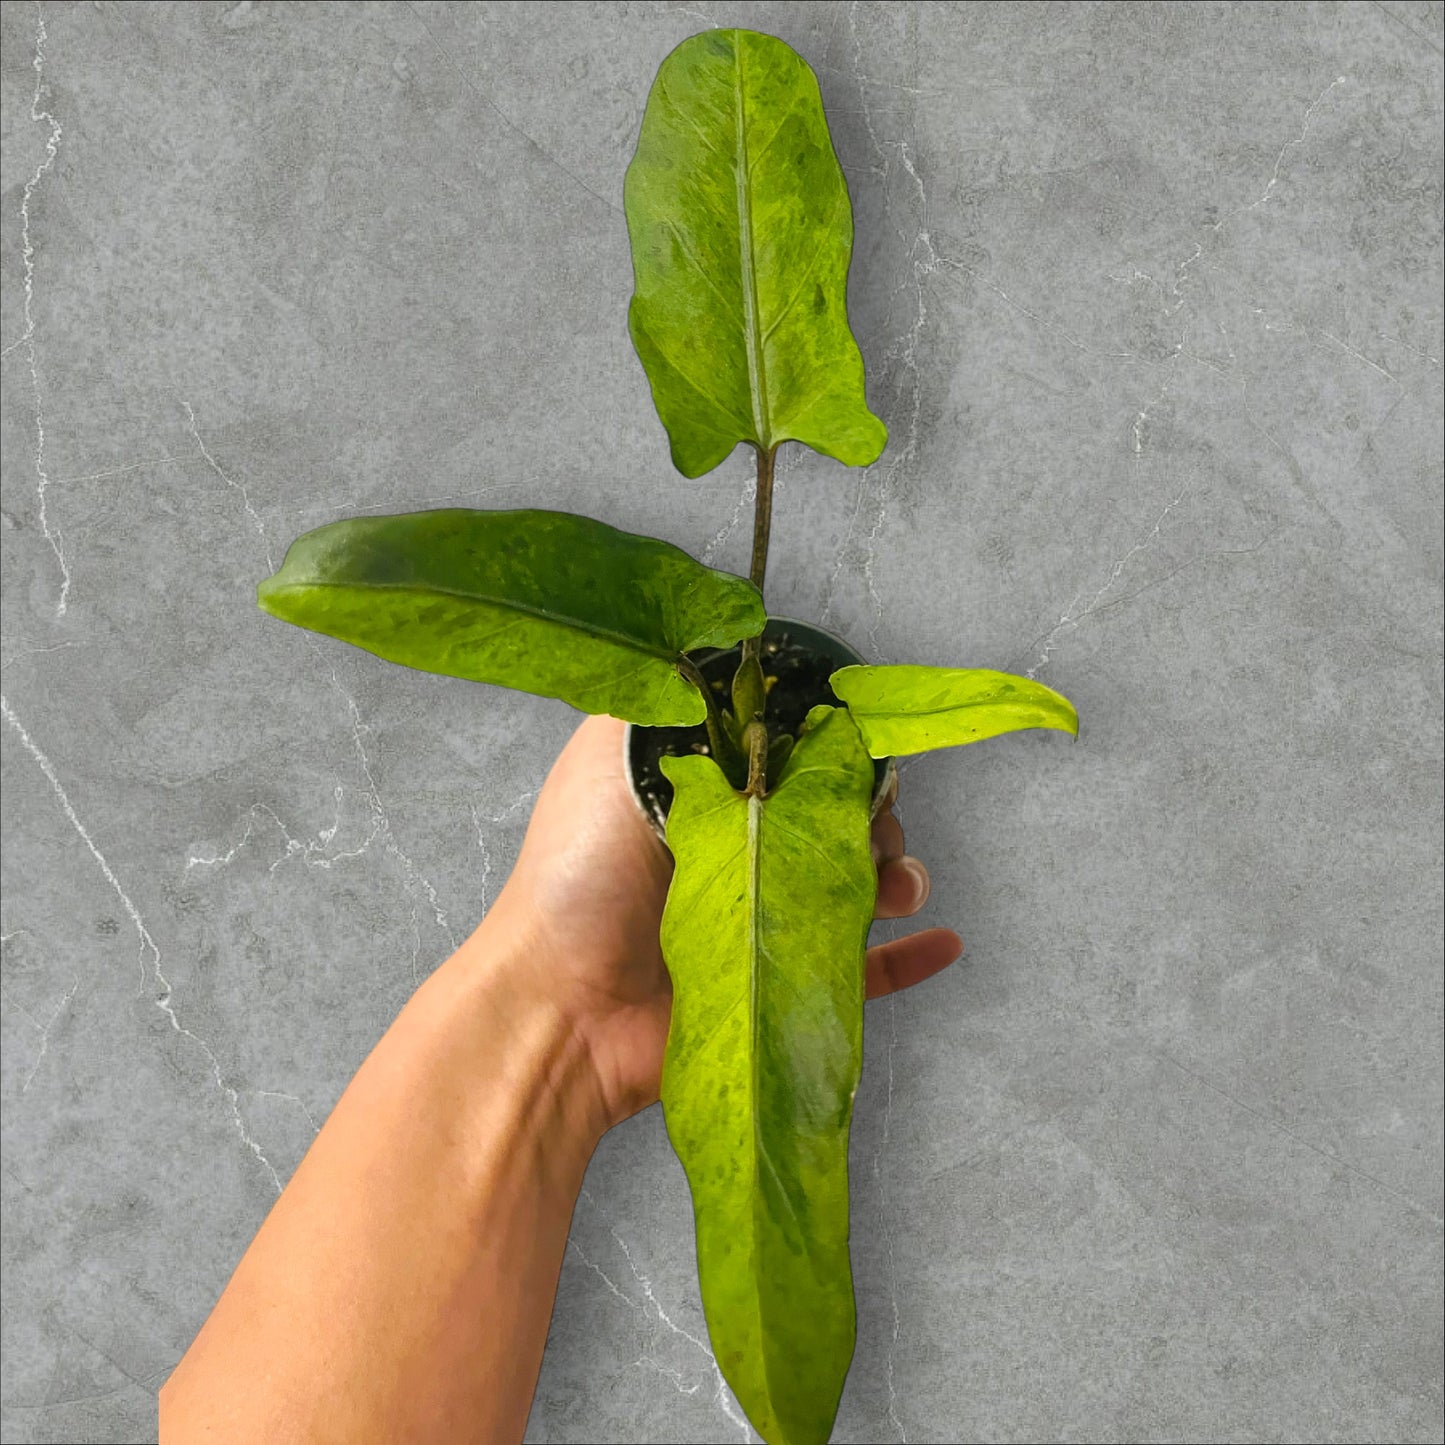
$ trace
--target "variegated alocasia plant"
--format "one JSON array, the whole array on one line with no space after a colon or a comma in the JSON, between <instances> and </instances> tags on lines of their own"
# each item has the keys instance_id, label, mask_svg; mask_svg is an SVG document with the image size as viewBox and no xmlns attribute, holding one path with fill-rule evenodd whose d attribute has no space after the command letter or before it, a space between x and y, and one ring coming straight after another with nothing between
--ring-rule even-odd
<instances>
[{"instance_id":1,"label":"variegated alocasia plant","mask_svg":"<svg viewBox=\"0 0 1445 1445\"><path fill-rule=\"evenodd\" d=\"M875 759L971 742L1022 727L1078 731L1070 702L1035 681L991 671L910 666L845 666L831 677L835 706L821 699L795 737L769 715L760 644L775 455L790 440L855 466L872 463L886 444L886 429L865 403L863 362L845 313L853 220L813 71L781 40L745 30L715 30L688 39L663 62L652 88L624 192L636 279L629 325L679 472L696 478L747 442L758 460L751 577L708 569L675 547L567 513L454 509L338 521L300 537L258 595L267 612L412 667L521 689L646 726L707 725L709 752L661 761L675 792L666 833L676 864L660 935L675 994L661 1090L668 1130L693 1190L702 1301L719 1366L760 1434L773 1445L826 1441L854 1347L855 1317L848 1248L847 1138L861 1063L865 946L878 881L868 845ZM742 644L727 708L704 682L695 653Z\"/></svg>"}]
</instances>

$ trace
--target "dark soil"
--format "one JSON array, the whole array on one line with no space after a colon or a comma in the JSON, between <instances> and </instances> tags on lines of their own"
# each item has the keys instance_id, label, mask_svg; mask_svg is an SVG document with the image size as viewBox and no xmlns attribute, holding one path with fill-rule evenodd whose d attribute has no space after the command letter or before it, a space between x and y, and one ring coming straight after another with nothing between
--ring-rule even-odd
<instances>
[{"instance_id":1,"label":"dark soil","mask_svg":"<svg viewBox=\"0 0 1445 1445\"><path fill-rule=\"evenodd\" d=\"M776 628L771 622L764 634L760 657L765 679L773 679L767 695L766 718L770 739L785 734L796 736L809 711L818 704L839 705L827 681L834 671L857 660L840 652L827 657L794 638L784 625ZM672 784L663 776L658 761L664 756L682 756L692 753L711 754L705 724L688 727L634 727L630 755L634 785L649 815L664 825L674 792ZM694 654L694 660L723 708L730 707L730 687L740 659L740 646L728 650ZM886 760L875 761L875 787L882 782L886 768Z\"/></svg>"}]
</instances>

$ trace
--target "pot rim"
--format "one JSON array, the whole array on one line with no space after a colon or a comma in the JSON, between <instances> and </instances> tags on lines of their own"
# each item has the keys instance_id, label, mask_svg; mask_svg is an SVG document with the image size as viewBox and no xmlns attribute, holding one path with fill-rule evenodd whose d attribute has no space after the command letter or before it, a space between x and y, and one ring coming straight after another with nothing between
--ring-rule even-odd
<instances>
[{"instance_id":1,"label":"pot rim","mask_svg":"<svg viewBox=\"0 0 1445 1445\"><path fill-rule=\"evenodd\" d=\"M665 824L655 817L645 804L638 790L632 769L631 750L633 735L637 725L626 723L622 745L624 770L630 795L636 807L656 835L666 844ZM873 760L885 764L875 785L870 814L870 821L892 806L896 796L898 774L895 758ZM804 630L830 641L861 665L865 660L849 642L817 624L800 619L769 615L767 627L775 625ZM715 652L729 652L734 648L718 648Z\"/></svg>"}]
</instances>

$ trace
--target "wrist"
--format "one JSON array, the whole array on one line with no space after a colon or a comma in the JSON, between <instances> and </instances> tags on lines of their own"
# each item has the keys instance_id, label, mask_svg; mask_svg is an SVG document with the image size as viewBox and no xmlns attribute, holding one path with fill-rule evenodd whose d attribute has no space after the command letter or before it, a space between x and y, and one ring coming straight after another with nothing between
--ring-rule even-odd
<instances>
[{"instance_id":1,"label":"wrist","mask_svg":"<svg viewBox=\"0 0 1445 1445\"><path fill-rule=\"evenodd\" d=\"M477 1104L494 1117L499 1110L514 1116L515 1146L536 1152L577 1181L611 1120L588 1042L548 985L555 972L543 939L500 900L458 952L438 969L423 990L435 988L441 1008L454 1017L468 1040L478 1078L486 1078L489 1088Z\"/></svg>"}]
</instances>

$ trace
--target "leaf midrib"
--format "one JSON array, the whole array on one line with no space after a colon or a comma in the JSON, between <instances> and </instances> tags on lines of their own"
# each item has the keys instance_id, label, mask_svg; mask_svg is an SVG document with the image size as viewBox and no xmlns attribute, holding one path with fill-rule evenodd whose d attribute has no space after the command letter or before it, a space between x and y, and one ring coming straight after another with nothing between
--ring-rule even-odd
<instances>
[{"instance_id":1,"label":"leaf midrib","mask_svg":"<svg viewBox=\"0 0 1445 1445\"><path fill-rule=\"evenodd\" d=\"M871 710L865 705L854 703L847 704L851 713L869 720L903 720L965 711L980 708L999 708L1028 709L1046 713L1050 710L1043 703L998 699L949 704L936 707L912 709L906 711L881 709Z\"/></svg>"},{"instance_id":2,"label":"leaf midrib","mask_svg":"<svg viewBox=\"0 0 1445 1445\"><path fill-rule=\"evenodd\" d=\"M764 1152L759 1105L761 1044L760 1033L761 1010L760 1006L761 918L761 836L763 800L755 794L747 798L748 819L749 886L747 891L748 905L749 981L749 1025L751 1086L749 1098L755 1169L758 1153ZM761 1190L753 1190L753 1207L756 1212L762 1199ZM760 1232L755 1212L753 1224L753 1242L754 1248ZM759 1340L764 1337L761 1313L758 1322Z\"/></svg>"},{"instance_id":3,"label":"leaf midrib","mask_svg":"<svg viewBox=\"0 0 1445 1445\"><path fill-rule=\"evenodd\" d=\"M627 649L664 662L675 663L683 651L669 648L659 650L647 646L634 637L563 614L551 612L519 602L494 598L486 595L433 585L422 587L399 584L322 581L318 580L283 584L276 588L276 592L318 588L367 592L373 591L448 596L469 602L521 613L536 619L561 625L570 625L587 634L614 642Z\"/></svg>"},{"instance_id":4,"label":"leaf midrib","mask_svg":"<svg viewBox=\"0 0 1445 1445\"><path fill-rule=\"evenodd\" d=\"M735 183L739 222L739 240L745 337L753 418L759 447L765 450L771 447L770 422L766 402L766 378L758 311L756 285L751 196L751 171L748 157L744 63L744 37L738 34L734 43L735 144Z\"/></svg>"},{"instance_id":5,"label":"leaf midrib","mask_svg":"<svg viewBox=\"0 0 1445 1445\"><path fill-rule=\"evenodd\" d=\"M778 1194L785 1201L796 1223L797 1214L784 1179L768 1147L759 1105L761 1094L761 966L764 955L761 918L761 871L764 800L755 795L747 798L748 814L749 884L748 893L749 983L751 1087L749 1098L753 1143L754 1185L752 1203L754 1213L751 1244L754 1250L765 1229L757 1214L764 1209L765 1194L757 1185L757 1174L760 1164L765 1164L775 1180ZM760 1306L757 1321L757 1336L762 1352L762 1366L768 1382L769 1398L774 1397L765 1321Z\"/></svg>"}]
</instances>

